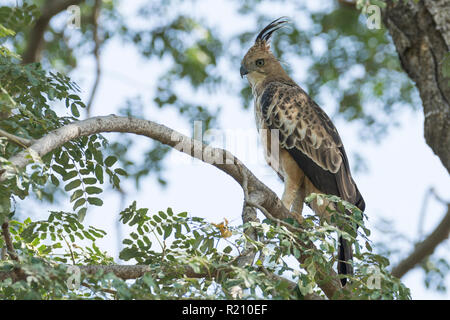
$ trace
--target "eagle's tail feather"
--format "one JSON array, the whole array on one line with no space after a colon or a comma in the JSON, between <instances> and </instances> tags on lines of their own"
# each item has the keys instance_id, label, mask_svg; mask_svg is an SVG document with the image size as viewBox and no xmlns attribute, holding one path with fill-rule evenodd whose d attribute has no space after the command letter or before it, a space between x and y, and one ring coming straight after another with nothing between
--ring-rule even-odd
<instances>
[{"instance_id":1,"label":"eagle's tail feather","mask_svg":"<svg viewBox=\"0 0 450 320\"><path fill-rule=\"evenodd\" d=\"M353 268L351 264L352 258L353 260L353 255L351 243L350 243L345 239L341 236L340 238L339 236L338 257L339 261L338 262L338 274L347 275L352 275L353 273ZM347 282L347 278L341 278L341 284L344 286Z\"/></svg>"}]
</instances>

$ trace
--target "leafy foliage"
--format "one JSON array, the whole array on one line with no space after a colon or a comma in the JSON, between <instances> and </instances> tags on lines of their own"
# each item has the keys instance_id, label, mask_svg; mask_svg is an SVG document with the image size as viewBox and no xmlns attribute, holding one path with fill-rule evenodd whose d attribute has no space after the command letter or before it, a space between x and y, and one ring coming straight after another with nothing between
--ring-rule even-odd
<instances>
[{"instance_id":1,"label":"leafy foliage","mask_svg":"<svg viewBox=\"0 0 450 320\"><path fill-rule=\"evenodd\" d=\"M237 298L233 291L239 288L241 292L238 298L247 299L261 298L272 299L300 299L308 294L324 295L318 286L318 281L326 281L328 276L323 273L335 264L336 247L335 234L339 233L357 246L354 264L356 273L351 278L351 282L342 293L337 293L336 298L376 299L409 299L409 290L387 272L386 267L389 263L387 259L372 253L367 236L369 232L362 224L363 217L358 209L343 201L328 196L314 195L309 201L337 200L338 207L351 208L355 214L350 220L363 228L363 238L366 243L365 249L358 247L356 237L314 217L307 217L305 232L295 233L273 221L253 222L235 227L229 227L232 234L230 239L224 238L221 230L202 218L189 216L186 212L176 214L170 208L151 215L146 208L137 208L136 201L121 213L121 222L133 228L128 237L123 240L125 247L120 254L121 259L148 266L148 272L140 278L130 283L110 274L99 273L94 275L81 274L82 287L72 289L66 284L69 276L66 272L69 263L76 265L111 265L114 261L96 246L95 241L107 233L91 226L87 228L80 223L74 213L52 212L46 221L31 222L30 218L23 222L11 221L11 232L13 236L15 249L19 252L20 264L5 259L1 264L0 275L11 274L14 267L20 267L27 279L15 281L3 281L0 290L1 297L12 299L23 298L56 299L79 298L110 298L111 293L115 299L150 299L203 298L226 299ZM257 259L253 265L238 266L237 261L249 246L257 252ZM255 241L243 231L251 227L259 236ZM282 276L296 283L297 289L293 291ZM349 219L346 215L330 210L334 216ZM296 260L304 257L296 267L289 259ZM311 250L310 244L318 246L321 250ZM90 245L82 246L80 242L90 240ZM268 277L267 273L281 276L277 278ZM372 284L374 278L378 282L379 287Z\"/></svg>"}]
</instances>

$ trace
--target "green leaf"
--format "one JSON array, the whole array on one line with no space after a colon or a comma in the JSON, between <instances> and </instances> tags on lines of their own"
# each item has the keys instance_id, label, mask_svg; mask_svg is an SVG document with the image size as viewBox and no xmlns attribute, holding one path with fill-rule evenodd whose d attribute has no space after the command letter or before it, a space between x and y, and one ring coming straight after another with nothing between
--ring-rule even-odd
<instances>
[{"instance_id":1,"label":"green leaf","mask_svg":"<svg viewBox=\"0 0 450 320\"><path fill-rule=\"evenodd\" d=\"M74 170L72 171L67 172L61 177L63 177L63 181L66 181L71 179L77 176L77 174L78 174L76 170Z\"/></svg>"},{"instance_id":2,"label":"green leaf","mask_svg":"<svg viewBox=\"0 0 450 320\"><path fill-rule=\"evenodd\" d=\"M114 170L115 173L122 176L126 176L128 175L126 171L120 168L118 168Z\"/></svg>"},{"instance_id":3,"label":"green leaf","mask_svg":"<svg viewBox=\"0 0 450 320\"><path fill-rule=\"evenodd\" d=\"M77 108L75 103L72 103L71 107L71 111L73 115L73 116L78 118L80 115L80 114Z\"/></svg>"},{"instance_id":4,"label":"green leaf","mask_svg":"<svg viewBox=\"0 0 450 320\"><path fill-rule=\"evenodd\" d=\"M87 199L90 204L98 206L102 206L103 205L103 201L101 199L93 197L88 197Z\"/></svg>"},{"instance_id":5,"label":"green leaf","mask_svg":"<svg viewBox=\"0 0 450 320\"><path fill-rule=\"evenodd\" d=\"M85 207L84 207L80 209L77 214L78 218L78 219L81 223L83 221L85 217L87 212L87 208Z\"/></svg>"},{"instance_id":6,"label":"green leaf","mask_svg":"<svg viewBox=\"0 0 450 320\"><path fill-rule=\"evenodd\" d=\"M87 177L89 178L83 178L83 183L86 184L95 184L97 183L97 179L92 177Z\"/></svg>"},{"instance_id":7,"label":"green leaf","mask_svg":"<svg viewBox=\"0 0 450 320\"><path fill-rule=\"evenodd\" d=\"M80 186L81 184L81 180L77 179L78 180L74 180L70 182L70 183L65 186L65 191L69 191Z\"/></svg>"},{"instance_id":8,"label":"green leaf","mask_svg":"<svg viewBox=\"0 0 450 320\"><path fill-rule=\"evenodd\" d=\"M93 186L90 186L86 187L86 192L89 194L100 194L103 190L100 188Z\"/></svg>"},{"instance_id":9,"label":"green leaf","mask_svg":"<svg viewBox=\"0 0 450 320\"><path fill-rule=\"evenodd\" d=\"M66 170L61 166L54 164L53 166L52 164L52 168L55 172L59 173L62 177L63 176L66 174Z\"/></svg>"},{"instance_id":10,"label":"green leaf","mask_svg":"<svg viewBox=\"0 0 450 320\"><path fill-rule=\"evenodd\" d=\"M128 245L132 245L133 241L130 239L124 239L122 242L123 244Z\"/></svg>"},{"instance_id":11,"label":"green leaf","mask_svg":"<svg viewBox=\"0 0 450 320\"><path fill-rule=\"evenodd\" d=\"M104 162L106 166L111 167L117 160L118 159L114 156L108 156L105 160Z\"/></svg>"},{"instance_id":12,"label":"green leaf","mask_svg":"<svg viewBox=\"0 0 450 320\"><path fill-rule=\"evenodd\" d=\"M164 233L163 237L165 238L163 239L166 239L171 235L172 231L172 227L170 226L165 226L164 228L163 226Z\"/></svg>"},{"instance_id":13,"label":"green leaf","mask_svg":"<svg viewBox=\"0 0 450 320\"><path fill-rule=\"evenodd\" d=\"M188 214L186 213L188 212L182 212L177 215L180 217L186 218Z\"/></svg>"},{"instance_id":14,"label":"green leaf","mask_svg":"<svg viewBox=\"0 0 450 320\"><path fill-rule=\"evenodd\" d=\"M231 253L232 249L232 247L230 246L228 246L224 248L223 251L223 252L227 254Z\"/></svg>"},{"instance_id":15,"label":"green leaf","mask_svg":"<svg viewBox=\"0 0 450 320\"><path fill-rule=\"evenodd\" d=\"M59 181L57 177L55 175L51 174L51 176L50 176L52 184L56 186L59 186Z\"/></svg>"},{"instance_id":16,"label":"green leaf","mask_svg":"<svg viewBox=\"0 0 450 320\"><path fill-rule=\"evenodd\" d=\"M162 211L159 211L158 214L162 219L167 219L167 215Z\"/></svg>"},{"instance_id":17,"label":"green leaf","mask_svg":"<svg viewBox=\"0 0 450 320\"><path fill-rule=\"evenodd\" d=\"M103 178L103 168L99 165L97 164L95 168L95 175L98 180L102 185L104 181Z\"/></svg>"},{"instance_id":18,"label":"green leaf","mask_svg":"<svg viewBox=\"0 0 450 320\"><path fill-rule=\"evenodd\" d=\"M81 198L79 199L74 203L73 208L74 211L79 207L85 204L86 203L86 199L85 198Z\"/></svg>"},{"instance_id":19,"label":"green leaf","mask_svg":"<svg viewBox=\"0 0 450 320\"><path fill-rule=\"evenodd\" d=\"M79 189L77 190L72 194L70 198L70 202L73 202L74 201L83 195L83 190Z\"/></svg>"}]
</instances>

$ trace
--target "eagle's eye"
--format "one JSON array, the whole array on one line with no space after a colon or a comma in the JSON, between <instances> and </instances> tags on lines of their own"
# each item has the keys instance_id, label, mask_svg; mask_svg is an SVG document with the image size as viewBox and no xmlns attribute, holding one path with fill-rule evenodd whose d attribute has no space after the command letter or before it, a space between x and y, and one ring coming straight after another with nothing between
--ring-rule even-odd
<instances>
[{"instance_id":1,"label":"eagle's eye","mask_svg":"<svg viewBox=\"0 0 450 320\"><path fill-rule=\"evenodd\" d=\"M256 66L260 67L264 65L264 59L257 59L255 63L256 63Z\"/></svg>"}]
</instances>

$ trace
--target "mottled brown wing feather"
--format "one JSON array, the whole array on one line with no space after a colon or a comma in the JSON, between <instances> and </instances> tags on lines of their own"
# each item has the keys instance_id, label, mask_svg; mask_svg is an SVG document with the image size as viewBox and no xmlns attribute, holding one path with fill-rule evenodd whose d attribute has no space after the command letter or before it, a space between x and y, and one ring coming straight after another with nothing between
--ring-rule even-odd
<instances>
[{"instance_id":1,"label":"mottled brown wing feather","mask_svg":"<svg viewBox=\"0 0 450 320\"><path fill-rule=\"evenodd\" d=\"M346 200L362 207L364 202L351 176L347 157L342 142L336 129L331 121L324 111L297 85L278 82L273 82L268 84L256 102L260 112L261 119L269 129L279 129L280 147L287 149L293 158L315 186L324 193L337 195Z\"/></svg>"}]
</instances>

